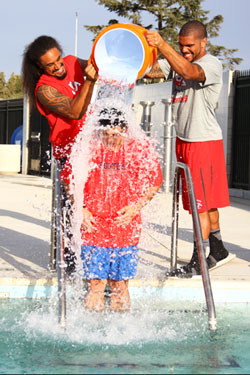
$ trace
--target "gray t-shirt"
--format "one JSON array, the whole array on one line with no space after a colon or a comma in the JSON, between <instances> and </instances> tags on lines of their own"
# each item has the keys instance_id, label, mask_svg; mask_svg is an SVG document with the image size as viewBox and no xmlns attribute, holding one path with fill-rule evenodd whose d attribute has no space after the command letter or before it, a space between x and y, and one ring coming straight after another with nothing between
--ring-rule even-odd
<instances>
[{"instance_id":1,"label":"gray t-shirt","mask_svg":"<svg viewBox=\"0 0 250 375\"><path fill-rule=\"evenodd\" d=\"M215 112L222 84L222 65L218 59L211 55L207 54L200 59L195 61L198 65L202 67L205 73L206 79L203 84L194 80L185 80L176 73L174 75L172 89L172 101L173 105L172 110L173 118L176 128L176 135L182 140L190 142L196 142L222 139L222 131L216 119ZM168 77L171 70L171 67L166 59L159 60L160 67L166 77Z\"/></svg>"}]
</instances>

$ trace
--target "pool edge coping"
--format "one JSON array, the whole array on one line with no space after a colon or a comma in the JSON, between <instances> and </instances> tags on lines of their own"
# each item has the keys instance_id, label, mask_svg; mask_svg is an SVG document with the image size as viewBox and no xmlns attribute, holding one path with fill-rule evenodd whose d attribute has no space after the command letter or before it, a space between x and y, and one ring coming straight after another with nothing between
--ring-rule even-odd
<instances>
[{"instance_id":1,"label":"pool edge coping","mask_svg":"<svg viewBox=\"0 0 250 375\"><path fill-rule=\"evenodd\" d=\"M158 297L163 298L169 301L176 300L185 300L199 302L205 302L205 296L203 286L202 279L198 278L186 280L177 279L159 280L130 280L129 287L131 298L135 298L139 297L146 298L152 295L157 298ZM58 290L57 285L57 277L35 279L31 278L3 277L0 280L0 300L5 299L48 299L56 295ZM246 280L217 280L211 281L215 303L250 303L250 281ZM71 288L73 284L70 280L66 284Z\"/></svg>"}]
</instances>

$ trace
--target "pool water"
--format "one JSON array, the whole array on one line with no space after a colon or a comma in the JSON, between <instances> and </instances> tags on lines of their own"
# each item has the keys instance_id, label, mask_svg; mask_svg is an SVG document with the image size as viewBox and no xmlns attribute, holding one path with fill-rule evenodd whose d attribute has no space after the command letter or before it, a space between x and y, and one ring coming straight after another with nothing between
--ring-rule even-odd
<instances>
[{"instance_id":1,"label":"pool water","mask_svg":"<svg viewBox=\"0 0 250 375\"><path fill-rule=\"evenodd\" d=\"M4 300L0 301L0 374L146 374L221 374L250 374L250 323L249 318L250 308L247 304L237 305L217 306L217 318L218 328L215 333L208 330L207 314L203 306L198 305L183 309L183 303L178 306L158 300L148 298L137 302L128 313L94 313L84 311L82 301L74 298L68 303L67 314L67 328L65 332L57 324L57 306L56 301Z\"/></svg>"}]
</instances>

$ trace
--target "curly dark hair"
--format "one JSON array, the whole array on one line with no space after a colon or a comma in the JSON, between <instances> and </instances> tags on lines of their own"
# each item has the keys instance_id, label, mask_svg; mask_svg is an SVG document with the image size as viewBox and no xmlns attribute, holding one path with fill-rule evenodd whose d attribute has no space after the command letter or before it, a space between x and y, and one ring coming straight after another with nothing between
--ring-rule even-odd
<instances>
[{"instance_id":1,"label":"curly dark hair","mask_svg":"<svg viewBox=\"0 0 250 375\"><path fill-rule=\"evenodd\" d=\"M35 104L35 96L34 94L36 85L40 77L43 73L43 70L39 67L38 63L40 62L40 57L46 53L49 49L56 48L60 51L61 55L63 52L62 48L58 42L53 37L42 35L37 38L25 48L23 55L22 67L22 71L23 91L28 97L32 108Z\"/></svg>"}]
</instances>

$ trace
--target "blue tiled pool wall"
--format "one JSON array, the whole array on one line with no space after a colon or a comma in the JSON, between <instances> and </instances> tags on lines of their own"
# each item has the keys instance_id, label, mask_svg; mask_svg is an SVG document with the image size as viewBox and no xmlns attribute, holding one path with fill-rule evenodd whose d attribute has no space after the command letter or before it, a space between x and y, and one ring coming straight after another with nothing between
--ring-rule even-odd
<instances>
[{"instance_id":1,"label":"blue tiled pool wall","mask_svg":"<svg viewBox=\"0 0 250 375\"><path fill-rule=\"evenodd\" d=\"M129 290L131 299L140 298L146 298L147 296L160 298L167 301L180 300L185 300L199 302L205 302L204 290L201 288L175 288L143 287L131 287ZM0 288L0 298L19 299L19 298L38 299L47 299L56 295L57 293L57 285L52 285L40 286L42 285L14 286L2 285ZM247 289L213 289L213 295L215 303L250 303L250 291ZM68 290L71 290L69 285Z\"/></svg>"}]
</instances>

